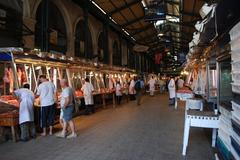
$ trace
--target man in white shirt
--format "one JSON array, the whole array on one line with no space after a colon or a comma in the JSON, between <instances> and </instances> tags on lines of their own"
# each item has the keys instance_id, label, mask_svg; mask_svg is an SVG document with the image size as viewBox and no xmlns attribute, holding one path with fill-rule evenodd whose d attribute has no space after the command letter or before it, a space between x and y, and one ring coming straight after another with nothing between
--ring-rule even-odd
<instances>
[{"instance_id":1,"label":"man in white shirt","mask_svg":"<svg viewBox=\"0 0 240 160\"><path fill-rule=\"evenodd\" d=\"M122 97L122 87L119 79L116 84L115 90L117 102L118 105L120 105Z\"/></svg>"},{"instance_id":2,"label":"man in white shirt","mask_svg":"<svg viewBox=\"0 0 240 160\"><path fill-rule=\"evenodd\" d=\"M153 76L152 76L150 80L148 82L149 86L150 96L154 96L155 89L155 85L156 81Z\"/></svg>"},{"instance_id":3,"label":"man in white shirt","mask_svg":"<svg viewBox=\"0 0 240 160\"><path fill-rule=\"evenodd\" d=\"M19 120L21 132L21 141L27 141L31 138L29 137L35 138L36 136L36 134L34 122L34 110L33 106L35 97L34 96L33 92L29 90L29 84L24 84L23 87L14 91L13 94L18 100L20 104L19 113ZM30 130L30 134L29 132Z\"/></svg>"},{"instance_id":4,"label":"man in white shirt","mask_svg":"<svg viewBox=\"0 0 240 160\"><path fill-rule=\"evenodd\" d=\"M66 132L68 124L69 125L71 130L71 134L66 138L73 138L77 137L77 135L75 131L75 127L74 123L72 119L74 108L74 94L72 88L69 87L66 79L62 79L60 82L60 84L62 88L61 98L60 103L63 121L63 129L60 135L56 135L59 137L65 138L66 136Z\"/></svg>"},{"instance_id":5,"label":"man in white shirt","mask_svg":"<svg viewBox=\"0 0 240 160\"><path fill-rule=\"evenodd\" d=\"M86 110L86 114L90 114L90 112L93 113L95 112L94 106L93 95L94 88L92 84L90 83L88 78L86 78L84 82L84 84L81 89L83 92L85 104Z\"/></svg>"},{"instance_id":6,"label":"man in white shirt","mask_svg":"<svg viewBox=\"0 0 240 160\"><path fill-rule=\"evenodd\" d=\"M135 96L136 92L134 87L135 85L136 77L134 77L130 82L129 88L129 92L130 100L135 100Z\"/></svg>"},{"instance_id":7,"label":"man in white shirt","mask_svg":"<svg viewBox=\"0 0 240 160\"><path fill-rule=\"evenodd\" d=\"M46 136L46 128L49 127L49 135L52 135L53 132L52 131L54 123L55 113L57 98L56 89L55 85L51 82L47 80L46 75L40 75L39 79L41 83L38 87L37 94L36 98L37 97L40 97L41 113L41 128L43 128L43 133L40 135L45 136Z\"/></svg>"}]
</instances>

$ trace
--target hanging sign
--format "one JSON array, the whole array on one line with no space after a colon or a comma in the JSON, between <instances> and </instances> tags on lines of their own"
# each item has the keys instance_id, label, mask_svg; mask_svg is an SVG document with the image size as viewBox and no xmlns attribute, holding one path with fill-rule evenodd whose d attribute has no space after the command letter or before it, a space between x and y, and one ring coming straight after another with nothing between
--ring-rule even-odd
<instances>
[{"instance_id":1,"label":"hanging sign","mask_svg":"<svg viewBox=\"0 0 240 160\"><path fill-rule=\"evenodd\" d=\"M162 59L162 54L161 53L157 53L156 55L155 53L155 64L160 64Z\"/></svg>"}]
</instances>

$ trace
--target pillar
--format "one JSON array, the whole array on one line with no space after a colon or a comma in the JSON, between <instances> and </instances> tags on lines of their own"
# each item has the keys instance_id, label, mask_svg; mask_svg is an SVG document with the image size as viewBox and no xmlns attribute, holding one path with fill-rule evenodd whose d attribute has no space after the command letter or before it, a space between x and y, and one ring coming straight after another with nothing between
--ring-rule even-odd
<instances>
[{"instance_id":1,"label":"pillar","mask_svg":"<svg viewBox=\"0 0 240 160\"><path fill-rule=\"evenodd\" d=\"M23 35L24 48L33 49L34 49L35 45L35 34L34 36L35 28L36 20L32 19L33 18L23 17L23 22L26 27L24 27L28 29L26 30L29 30L29 34ZM31 32L33 33L30 33Z\"/></svg>"},{"instance_id":2,"label":"pillar","mask_svg":"<svg viewBox=\"0 0 240 160\"><path fill-rule=\"evenodd\" d=\"M122 55L123 55L122 52L123 51L122 46L122 36L120 33L119 38L119 60L120 60L118 65L121 66L122 66L123 59L122 61L123 58Z\"/></svg>"},{"instance_id":3,"label":"pillar","mask_svg":"<svg viewBox=\"0 0 240 160\"><path fill-rule=\"evenodd\" d=\"M88 20L89 16L88 14L88 10L87 6L84 6L84 11L83 9L84 13L84 35L85 33L84 38L84 43L85 41L84 46L84 57L88 59L89 58L91 58L91 56L88 49L89 43L88 41L89 37L88 39L89 34L88 25Z\"/></svg>"},{"instance_id":4,"label":"pillar","mask_svg":"<svg viewBox=\"0 0 240 160\"><path fill-rule=\"evenodd\" d=\"M49 20L49 0L42 0L42 14L41 21L42 19L41 28L41 50L44 52L48 52L49 50L49 34L48 30L49 26L48 24Z\"/></svg>"},{"instance_id":5,"label":"pillar","mask_svg":"<svg viewBox=\"0 0 240 160\"><path fill-rule=\"evenodd\" d=\"M73 33L69 33L71 34L67 35L67 50L66 55L69 56L75 56L75 51L74 46L75 48L74 44L75 46L75 35Z\"/></svg>"},{"instance_id":6,"label":"pillar","mask_svg":"<svg viewBox=\"0 0 240 160\"><path fill-rule=\"evenodd\" d=\"M109 33L109 24L107 23L105 23L103 29L103 36L104 34L103 38L104 36L103 40L104 38L104 44L103 42L104 46L103 44L104 56L104 62L105 64L109 64L109 58L110 60L109 56L110 58L109 51L109 35L108 37Z\"/></svg>"}]
</instances>

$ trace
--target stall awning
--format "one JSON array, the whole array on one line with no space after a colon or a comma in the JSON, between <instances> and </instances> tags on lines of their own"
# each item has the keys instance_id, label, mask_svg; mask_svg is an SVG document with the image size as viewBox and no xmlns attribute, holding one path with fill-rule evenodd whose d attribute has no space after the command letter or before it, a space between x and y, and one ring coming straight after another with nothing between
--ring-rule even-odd
<instances>
[{"instance_id":1,"label":"stall awning","mask_svg":"<svg viewBox=\"0 0 240 160\"><path fill-rule=\"evenodd\" d=\"M0 53L0 61L11 61L12 59L12 57L10 53Z\"/></svg>"}]
</instances>

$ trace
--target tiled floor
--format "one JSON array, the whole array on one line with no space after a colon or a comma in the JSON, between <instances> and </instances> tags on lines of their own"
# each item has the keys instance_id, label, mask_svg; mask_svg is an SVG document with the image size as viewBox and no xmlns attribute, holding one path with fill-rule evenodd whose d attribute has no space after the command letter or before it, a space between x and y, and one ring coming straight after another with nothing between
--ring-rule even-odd
<instances>
[{"instance_id":1,"label":"tiled floor","mask_svg":"<svg viewBox=\"0 0 240 160\"><path fill-rule=\"evenodd\" d=\"M168 99L166 95L159 95L154 97L144 97L143 102L141 106L136 106L135 102L131 102L118 107L102 110L90 116L82 116L75 118L77 128L78 136L76 139L66 140L68 139L60 139L53 136L43 137L39 137L26 143L19 142L15 143L9 142L0 144L0 160L185 160L213 160L214 158L212 149L210 146L210 136L207 136L206 131L202 129L192 129L190 135L190 142L187 157L183 157L181 154L184 120L184 110L183 105L176 110L168 106Z\"/></svg>"}]
</instances>

